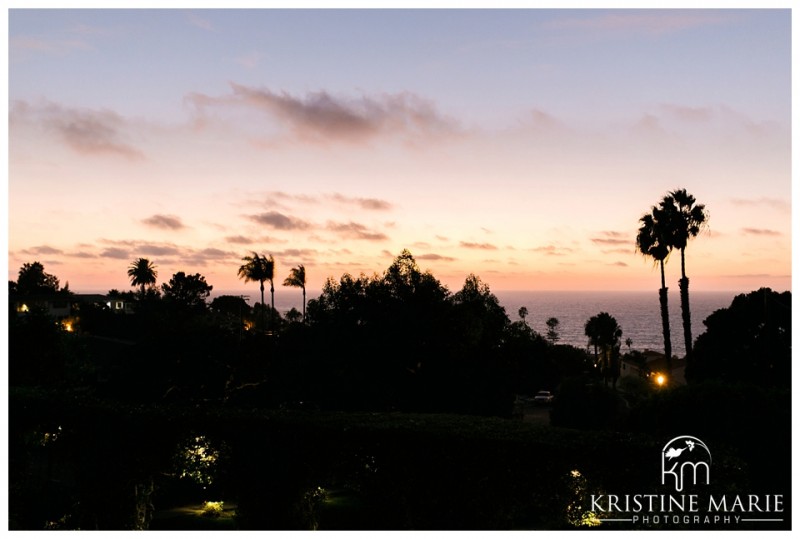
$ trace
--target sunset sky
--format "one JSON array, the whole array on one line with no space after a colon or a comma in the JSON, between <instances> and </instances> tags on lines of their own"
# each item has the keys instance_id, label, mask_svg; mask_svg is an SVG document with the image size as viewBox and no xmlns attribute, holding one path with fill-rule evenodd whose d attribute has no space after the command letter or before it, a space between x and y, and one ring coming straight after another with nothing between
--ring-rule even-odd
<instances>
[{"instance_id":1,"label":"sunset sky","mask_svg":"<svg viewBox=\"0 0 800 539\"><path fill-rule=\"evenodd\" d=\"M685 188L710 210L709 228L687 248L687 271L694 290L791 290L791 10L276 10L41 10L9 9L8 50L8 278L15 281L21 264L38 260L76 293L131 289L125 270L136 257L155 262L161 284L176 272L201 273L217 292L249 287L236 278L241 258L253 250L276 259L276 289L296 264L306 265L309 290L319 290L327 277L383 271L404 248L454 292L472 272L496 290L655 290L660 286L658 269L634 250L638 218L670 190ZM667 265L668 286L677 291L681 260L676 252Z\"/></svg>"}]
</instances>

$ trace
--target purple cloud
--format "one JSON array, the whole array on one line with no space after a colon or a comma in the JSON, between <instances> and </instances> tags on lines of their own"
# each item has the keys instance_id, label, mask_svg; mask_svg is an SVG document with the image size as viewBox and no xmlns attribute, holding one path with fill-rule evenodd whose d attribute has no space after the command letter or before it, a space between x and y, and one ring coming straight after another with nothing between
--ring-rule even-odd
<instances>
[{"instance_id":1,"label":"purple cloud","mask_svg":"<svg viewBox=\"0 0 800 539\"><path fill-rule=\"evenodd\" d=\"M163 215L157 214L145 219L141 221L145 224L157 228L171 230L179 230L185 228L185 226L179 217L171 215Z\"/></svg>"},{"instance_id":2,"label":"purple cloud","mask_svg":"<svg viewBox=\"0 0 800 539\"><path fill-rule=\"evenodd\" d=\"M69 108L53 103L35 106L24 102L16 102L12 108L10 116L13 121L32 121L57 134L66 145L76 152L86 155L110 155L122 157L131 160L140 160L145 157L142 152L126 141L127 120L112 111Z\"/></svg>"},{"instance_id":3,"label":"purple cloud","mask_svg":"<svg viewBox=\"0 0 800 539\"><path fill-rule=\"evenodd\" d=\"M312 226L308 222L273 211L269 211L261 214L248 216L251 220L263 225L280 230L306 230Z\"/></svg>"},{"instance_id":4,"label":"purple cloud","mask_svg":"<svg viewBox=\"0 0 800 539\"><path fill-rule=\"evenodd\" d=\"M369 232L365 225L353 222L341 223L328 222L327 226L327 230L334 232L345 238L373 241L381 241L389 239L385 234L377 232Z\"/></svg>"},{"instance_id":5,"label":"purple cloud","mask_svg":"<svg viewBox=\"0 0 800 539\"><path fill-rule=\"evenodd\" d=\"M461 247L470 249L491 250L496 250L497 246L487 243L465 242L463 241L459 243Z\"/></svg>"},{"instance_id":6,"label":"purple cloud","mask_svg":"<svg viewBox=\"0 0 800 539\"><path fill-rule=\"evenodd\" d=\"M202 113L205 107L235 105L250 107L260 111L281 124L300 139L322 142L337 141L357 142L364 141L379 135L401 135L410 136L451 134L458 131L455 122L441 115L432 103L411 93L385 94L355 98L336 97L325 91L312 92L301 98L285 92L278 93L266 88L255 88L231 82L232 94L217 99L203 94L191 94L185 99Z\"/></svg>"}]
</instances>

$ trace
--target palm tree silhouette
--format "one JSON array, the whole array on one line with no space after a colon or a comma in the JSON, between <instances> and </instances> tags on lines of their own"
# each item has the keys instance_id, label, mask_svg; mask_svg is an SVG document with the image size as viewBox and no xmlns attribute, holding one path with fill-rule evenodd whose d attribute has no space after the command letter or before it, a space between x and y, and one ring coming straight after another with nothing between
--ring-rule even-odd
<instances>
[{"instance_id":1,"label":"palm tree silhouette","mask_svg":"<svg viewBox=\"0 0 800 539\"><path fill-rule=\"evenodd\" d=\"M665 262L671 252L665 212L657 207L653 207L650 213L644 215L638 220L641 224L636 237L636 249L647 257L652 257L655 263L660 264L661 276L661 288L659 292L659 296L665 354L667 361L667 368L671 373L671 360L672 354L670 328L668 309L668 289L665 282Z\"/></svg>"},{"instance_id":2,"label":"palm tree silhouette","mask_svg":"<svg viewBox=\"0 0 800 539\"><path fill-rule=\"evenodd\" d=\"M306 318L306 291L305 287L306 283L306 277L304 265L301 264L290 270L290 275L284 280L283 285L286 286L297 287L302 289L303 299L303 322Z\"/></svg>"},{"instance_id":3,"label":"palm tree silhouette","mask_svg":"<svg viewBox=\"0 0 800 539\"><path fill-rule=\"evenodd\" d=\"M585 334L589 339L589 344L595 347L596 366L602 360L601 373L607 386L610 379L614 388L619 374L618 351L621 337L623 332L616 319L607 312L602 312L590 318L585 324ZM603 353L602 358L598 354L598 347Z\"/></svg>"},{"instance_id":4,"label":"palm tree silhouette","mask_svg":"<svg viewBox=\"0 0 800 539\"><path fill-rule=\"evenodd\" d=\"M689 301L689 280L686 276L685 265L685 249L690 238L695 238L706 225L708 220L708 215L704 204L695 204L696 199L684 189L679 189L671 192L660 202L660 207L666 212L667 228L669 235L669 245L681 251L681 278L679 282L680 287L681 309L685 341L686 355L690 355L692 348L691 315Z\"/></svg>"},{"instance_id":5,"label":"palm tree silhouette","mask_svg":"<svg viewBox=\"0 0 800 539\"><path fill-rule=\"evenodd\" d=\"M155 265L147 259L143 258L139 258L132 262L128 269L127 274L131 279L131 286L140 286L142 291L140 291L142 299L143 299L145 295L146 285L156 284L157 273Z\"/></svg>"},{"instance_id":6,"label":"palm tree silhouette","mask_svg":"<svg viewBox=\"0 0 800 539\"><path fill-rule=\"evenodd\" d=\"M259 282L261 295L261 304L265 307L264 292L264 282L269 281L271 285L272 301L272 308L274 311L274 287L273 283L274 269L274 260L272 255L266 256L253 252L251 256L246 256L242 258L243 262L238 271L238 277L244 279L245 283L250 282ZM272 319L272 312L270 312L270 319Z\"/></svg>"}]
</instances>

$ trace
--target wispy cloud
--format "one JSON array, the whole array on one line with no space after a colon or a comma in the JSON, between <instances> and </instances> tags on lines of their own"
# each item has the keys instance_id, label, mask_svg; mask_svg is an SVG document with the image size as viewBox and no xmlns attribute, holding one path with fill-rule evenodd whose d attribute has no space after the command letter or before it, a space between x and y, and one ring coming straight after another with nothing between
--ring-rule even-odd
<instances>
[{"instance_id":1,"label":"wispy cloud","mask_svg":"<svg viewBox=\"0 0 800 539\"><path fill-rule=\"evenodd\" d=\"M724 14L695 11L659 10L646 10L633 12L606 12L601 14L583 17L569 17L557 19L545 23L545 27L554 30L587 33L593 36L605 36L617 38L622 38L631 35L648 35L659 36L678 32L689 29L727 23L734 18L729 14Z\"/></svg>"},{"instance_id":2,"label":"wispy cloud","mask_svg":"<svg viewBox=\"0 0 800 539\"><path fill-rule=\"evenodd\" d=\"M683 121L700 123L707 122L713 119L715 112L711 107L695 107L683 105L665 103L660 106L662 111L675 118Z\"/></svg>"},{"instance_id":3,"label":"wispy cloud","mask_svg":"<svg viewBox=\"0 0 800 539\"><path fill-rule=\"evenodd\" d=\"M245 245L249 245L255 243L256 240L252 238L239 235L237 236L229 236L225 237L225 241L229 243Z\"/></svg>"},{"instance_id":4,"label":"wispy cloud","mask_svg":"<svg viewBox=\"0 0 800 539\"><path fill-rule=\"evenodd\" d=\"M127 249L112 247L103 250L99 253L101 258L122 259L129 259L129 252Z\"/></svg>"},{"instance_id":5,"label":"wispy cloud","mask_svg":"<svg viewBox=\"0 0 800 539\"><path fill-rule=\"evenodd\" d=\"M783 234L779 231L767 229L749 228L743 228L742 233L747 235L762 236L782 236Z\"/></svg>"},{"instance_id":6,"label":"wispy cloud","mask_svg":"<svg viewBox=\"0 0 800 539\"><path fill-rule=\"evenodd\" d=\"M485 243L467 242L461 241L460 244L461 248L484 250L497 250L497 248L494 244Z\"/></svg>"},{"instance_id":7,"label":"wispy cloud","mask_svg":"<svg viewBox=\"0 0 800 539\"><path fill-rule=\"evenodd\" d=\"M541 253L550 256L564 256L573 251L572 249L564 247L558 247L554 245L547 245L529 249L529 250L533 252Z\"/></svg>"},{"instance_id":8,"label":"wispy cloud","mask_svg":"<svg viewBox=\"0 0 800 539\"><path fill-rule=\"evenodd\" d=\"M362 142L378 136L438 136L456 133L459 129L455 121L442 115L431 102L412 93L384 94L351 98L334 96L325 91L313 92L302 97L283 92L278 93L266 88L255 88L231 82L232 94L217 98L201 94L191 94L185 99L202 114L205 108L235 105L256 109L301 140L326 143L333 142Z\"/></svg>"},{"instance_id":9,"label":"wispy cloud","mask_svg":"<svg viewBox=\"0 0 800 539\"><path fill-rule=\"evenodd\" d=\"M10 113L11 124L18 121L38 124L46 130L56 133L61 140L75 152L85 155L110 155L122 157L131 160L140 160L144 158L144 153L126 141L128 125L125 119L112 111L71 108L48 102L41 104L32 105L22 101L18 101L13 104Z\"/></svg>"},{"instance_id":10,"label":"wispy cloud","mask_svg":"<svg viewBox=\"0 0 800 539\"><path fill-rule=\"evenodd\" d=\"M181 248L179 253L180 259L180 263L192 266L205 266L210 263L230 261L231 260L240 260L241 254L216 248L206 248L198 250L187 248Z\"/></svg>"},{"instance_id":11,"label":"wispy cloud","mask_svg":"<svg viewBox=\"0 0 800 539\"><path fill-rule=\"evenodd\" d=\"M72 252L68 253L68 256L76 258L81 258L86 259L97 258L97 255L95 254L90 253L82 251L78 251L76 252Z\"/></svg>"},{"instance_id":12,"label":"wispy cloud","mask_svg":"<svg viewBox=\"0 0 800 539\"><path fill-rule=\"evenodd\" d=\"M142 220L142 223L156 228L170 230L180 230L186 227L178 216L156 214L148 218Z\"/></svg>"},{"instance_id":13,"label":"wispy cloud","mask_svg":"<svg viewBox=\"0 0 800 539\"><path fill-rule=\"evenodd\" d=\"M438 261L451 262L456 260L455 258L447 256L437 254L433 253L427 253L429 254L424 254L414 257L418 260L434 261Z\"/></svg>"},{"instance_id":14,"label":"wispy cloud","mask_svg":"<svg viewBox=\"0 0 800 539\"><path fill-rule=\"evenodd\" d=\"M141 243L137 247L137 252L144 255L159 256L181 256L186 252L176 245L170 244Z\"/></svg>"},{"instance_id":15,"label":"wispy cloud","mask_svg":"<svg viewBox=\"0 0 800 539\"><path fill-rule=\"evenodd\" d=\"M369 210L384 211L392 209L392 204L384 200L372 198L348 197L339 193L335 193L328 196L333 200L342 204L353 205L365 210Z\"/></svg>"},{"instance_id":16,"label":"wispy cloud","mask_svg":"<svg viewBox=\"0 0 800 539\"><path fill-rule=\"evenodd\" d=\"M389 237L382 233L369 231L365 225L353 222L343 223L328 222L327 226L327 230L334 232L344 238L353 239L375 241L380 241L387 240Z\"/></svg>"},{"instance_id":17,"label":"wispy cloud","mask_svg":"<svg viewBox=\"0 0 800 539\"><path fill-rule=\"evenodd\" d=\"M311 224L303 220L296 218L274 211L270 211L264 213L247 216L250 220L277 230L305 230L311 228Z\"/></svg>"},{"instance_id":18,"label":"wispy cloud","mask_svg":"<svg viewBox=\"0 0 800 539\"><path fill-rule=\"evenodd\" d=\"M43 255L56 255L65 254L62 250L46 245L42 245L23 250L22 251L23 254L36 256Z\"/></svg>"},{"instance_id":19,"label":"wispy cloud","mask_svg":"<svg viewBox=\"0 0 800 539\"><path fill-rule=\"evenodd\" d=\"M328 194L318 195L314 195L291 193L280 191L272 191L263 195L263 206L273 208L277 208L286 210L290 209L297 204L306 205L316 205L326 202L333 202L339 205L351 207L357 207L364 210L375 211L388 211L394 208L393 204L385 200L375 198L363 197L355 197L336 192Z\"/></svg>"},{"instance_id":20,"label":"wispy cloud","mask_svg":"<svg viewBox=\"0 0 800 539\"><path fill-rule=\"evenodd\" d=\"M591 238L592 243L603 245L621 245L632 244L632 240L628 234L612 231L602 231L600 237Z\"/></svg>"}]
</instances>

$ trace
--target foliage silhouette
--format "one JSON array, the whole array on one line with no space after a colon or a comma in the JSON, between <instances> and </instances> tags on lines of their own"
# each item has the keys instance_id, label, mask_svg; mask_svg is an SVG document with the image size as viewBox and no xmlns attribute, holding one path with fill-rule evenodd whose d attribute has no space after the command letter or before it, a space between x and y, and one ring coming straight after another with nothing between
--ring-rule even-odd
<instances>
[{"instance_id":1,"label":"foliage silhouette","mask_svg":"<svg viewBox=\"0 0 800 539\"><path fill-rule=\"evenodd\" d=\"M588 319L585 325L585 333L589 340L589 344L594 346L596 362L594 366L599 366L601 373L606 384L610 381L614 388L620 372L619 356L620 342L622 331L615 318L605 311ZM599 355L598 349L603 355Z\"/></svg>"},{"instance_id":2,"label":"foliage silhouette","mask_svg":"<svg viewBox=\"0 0 800 539\"><path fill-rule=\"evenodd\" d=\"M182 310L189 310L199 312L205 311L207 307L206 301L214 286L208 285L204 277L198 273L191 275L187 275L181 271L174 274L168 283L162 284L163 296L164 300Z\"/></svg>"},{"instance_id":3,"label":"foliage silhouette","mask_svg":"<svg viewBox=\"0 0 800 539\"><path fill-rule=\"evenodd\" d=\"M672 348L668 304L668 291L665 278L665 263L672 248L669 241L669 233L666 212L662 209L654 206L649 213L643 215L639 220L641 224L636 237L636 249L645 256L653 258L654 263L658 263L660 267L661 279L661 287L659 291L659 299L664 345L664 352L667 359L668 369L671 373Z\"/></svg>"},{"instance_id":4,"label":"foliage silhouette","mask_svg":"<svg viewBox=\"0 0 800 539\"><path fill-rule=\"evenodd\" d=\"M155 284L157 276L156 266L146 258L139 258L132 262L128 269L127 274L131 280L131 286L135 287L140 286L140 297L144 300L146 293L146 287Z\"/></svg>"},{"instance_id":5,"label":"foliage silhouette","mask_svg":"<svg viewBox=\"0 0 800 539\"><path fill-rule=\"evenodd\" d=\"M272 308L274 311L274 287L273 283L274 273L274 260L272 255L266 256L254 252L251 254L242 258L244 263L239 267L238 272L239 278L244 279L245 283L250 282L257 282L260 284L261 300L261 304L265 305L264 296L264 282L270 281L270 289L272 296Z\"/></svg>"},{"instance_id":6,"label":"foliage silhouette","mask_svg":"<svg viewBox=\"0 0 800 539\"><path fill-rule=\"evenodd\" d=\"M546 335L548 340L554 345L560 340L560 336L558 330L560 323L559 318L551 317L546 320L546 324L548 328Z\"/></svg>"},{"instance_id":7,"label":"foliage silhouette","mask_svg":"<svg viewBox=\"0 0 800 539\"><path fill-rule=\"evenodd\" d=\"M778 293L767 287L736 296L729 307L717 310L704 320L706 330L696 340L692 363L687 367L686 376L690 381L721 380L731 383L746 382L766 387L789 388L791 383L792 343L791 304L791 292Z\"/></svg>"},{"instance_id":8,"label":"foliage silhouette","mask_svg":"<svg viewBox=\"0 0 800 539\"><path fill-rule=\"evenodd\" d=\"M303 301L303 310L302 315L304 322L306 318L306 274L304 265L301 264L294 268L291 268L289 276L284 280L283 285L286 286L297 287L302 289Z\"/></svg>"},{"instance_id":9,"label":"foliage silhouette","mask_svg":"<svg viewBox=\"0 0 800 539\"><path fill-rule=\"evenodd\" d=\"M59 280L55 275L49 274L44 271L44 266L39 262L35 261L31 263L24 263L19 272L17 281L14 284L14 292L25 295L40 294L54 294L60 291L68 291L67 288L63 289L58 288L60 285Z\"/></svg>"},{"instance_id":10,"label":"foliage silhouette","mask_svg":"<svg viewBox=\"0 0 800 539\"><path fill-rule=\"evenodd\" d=\"M660 209L664 211L669 246L679 250L681 254L681 278L679 282L680 287L681 309L684 333L684 340L687 359L691 361L692 344L691 323L691 313L689 301L689 280L686 275L685 264L685 250L689 240L697 236L707 225L709 216L704 204L696 204L696 198L684 189L678 189L667 194L659 204Z\"/></svg>"}]
</instances>

